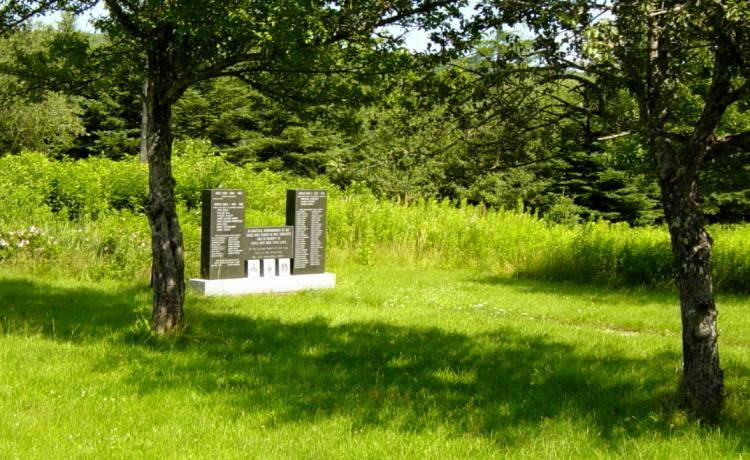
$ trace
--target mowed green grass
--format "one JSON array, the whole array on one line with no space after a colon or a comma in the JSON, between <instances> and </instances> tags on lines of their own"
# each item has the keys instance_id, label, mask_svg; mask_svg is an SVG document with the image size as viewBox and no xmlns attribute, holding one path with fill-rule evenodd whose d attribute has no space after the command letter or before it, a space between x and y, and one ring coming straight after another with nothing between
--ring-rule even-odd
<instances>
[{"instance_id":1,"label":"mowed green grass","mask_svg":"<svg viewBox=\"0 0 750 460\"><path fill-rule=\"evenodd\" d=\"M149 292L142 281L110 282L40 279L0 270L0 458L598 458L741 458L750 452L750 305L748 297L720 297L721 352L728 390L727 413L720 426L701 427L676 408L674 393L680 369L680 328L677 302L674 293L602 288L491 277L478 272L390 265L366 267L346 262L332 268L340 277L336 290L285 295L208 299L190 295L185 305L187 329L170 338L156 338L148 333Z\"/></svg>"}]
</instances>

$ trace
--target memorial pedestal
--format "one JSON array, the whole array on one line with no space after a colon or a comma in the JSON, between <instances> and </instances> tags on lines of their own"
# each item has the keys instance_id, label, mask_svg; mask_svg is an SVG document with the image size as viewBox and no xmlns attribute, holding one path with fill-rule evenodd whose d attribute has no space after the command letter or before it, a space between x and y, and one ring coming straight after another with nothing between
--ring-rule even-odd
<instances>
[{"instance_id":1,"label":"memorial pedestal","mask_svg":"<svg viewBox=\"0 0 750 460\"><path fill-rule=\"evenodd\" d=\"M255 294L266 293L286 293L304 290L334 288L336 281L336 275L332 273L314 274L260 278L212 279L189 279L190 288L197 292L206 296Z\"/></svg>"}]
</instances>

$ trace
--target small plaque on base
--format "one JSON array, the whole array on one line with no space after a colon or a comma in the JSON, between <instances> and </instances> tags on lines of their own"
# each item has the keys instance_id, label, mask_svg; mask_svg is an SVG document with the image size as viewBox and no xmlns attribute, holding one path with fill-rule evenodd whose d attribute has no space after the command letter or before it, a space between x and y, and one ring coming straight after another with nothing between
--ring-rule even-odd
<instances>
[{"instance_id":1,"label":"small plaque on base","mask_svg":"<svg viewBox=\"0 0 750 460\"><path fill-rule=\"evenodd\" d=\"M263 259L262 263L263 267L263 277L272 277L276 276L276 259Z\"/></svg>"},{"instance_id":2,"label":"small plaque on base","mask_svg":"<svg viewBox=\"0 0 750 460\"><path fill-rule=\"evenodd\" d=\"M247 278L261 278L261 260L247 260L246 263Z\"/></svg>"},{"instance_id":3,"label":"small plaque on base","mask_svg":"<svg viewBox=\"0 0 750 460\"><path fill-rule=\"evenodd\" d=\"M278 276L290 276L291 274L291 260L288 258L281 258L279 259L278 260Z\"/></svg>"}]
</instances>

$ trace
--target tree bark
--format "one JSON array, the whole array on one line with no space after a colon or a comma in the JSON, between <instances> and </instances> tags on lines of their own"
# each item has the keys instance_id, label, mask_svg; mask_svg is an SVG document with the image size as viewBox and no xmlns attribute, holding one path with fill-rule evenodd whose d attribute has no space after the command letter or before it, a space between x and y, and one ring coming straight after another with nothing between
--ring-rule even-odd
<instances>
[{"instance_id":1,"label":"tree bark","mask_svg":"<svg viewBox=\"0 0 750 460\"><path fill-rule=\"evenodd\" d=\"M174 180L171 167L172 143L171 124L174 80L169 55L153 52L148 55L148 65L146 83L144 89L143 131L144 135L143 144L146 151L149 168L149 184L150 190L148 214L152 237L152 273L153 307L152 318L154 330L158 333L163 333L176 327L182 319L185 287L184 276L183 239L178 219L174 194Z\"/></svg>"},{"instance_id":2,"label":"tree bark","mask_svg":"<svg viewBox=\"0 0 750 460\"><path fill-rule=\"evenodd\" d=\"M151 126L149 122L149 109L147 105L148 95L148 89L150 85L149 81L148 72L144 79L144 82L142 98L142 111L141 136L139 150L139 159L141 163L148 163L149 142L148 141L150 138L148 130Z\"/></svg>"},{"instance_id":3,"label":"tree bark","mask_svg":"<svg viewBox=\"0 0 750 460\"><path fill-rule=\"evenodd\" d=\"M703 217L699 207L699 195L697 167L691 167L691 162L679 158L679 153L669 151L669 147L661 146L660 162L660 182L663 204L671 238L673 254L675 258L681 307L683 356L683 373L679 391L687 407L704 419L715 419L722 410L724 394L723 372L720 367L718 348L717 313L713 292L710 259L712 240L704 227Z\"/></svg>"}]
</instances>

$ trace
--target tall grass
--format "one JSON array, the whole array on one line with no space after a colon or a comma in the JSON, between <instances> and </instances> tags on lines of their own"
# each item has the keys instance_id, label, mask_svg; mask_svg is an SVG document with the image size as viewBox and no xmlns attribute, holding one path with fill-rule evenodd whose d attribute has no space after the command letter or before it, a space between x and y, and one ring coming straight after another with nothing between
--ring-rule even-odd
<instances>
[{"instance_id":1,"label":"tall grass","mask_svg":"<svg viewBox=\"0 0 750 460\"><path fill-rule=\"evenodd\" d=\"M188 276L197 276L200 239L200 193L203 188L242 188L247 190L246 225L283 224L286 188L329 188L329 247L339 255L356 258L361 264L371 264L382 258L396 258L405 262L479 269L495 274L618 285L652 286L670 284L673 270L669 238L666 228L631 228L626 225L600 222L569 226L552 224L530 214L511 210L488 210L481 206L458 205L445 201L421 201L406 205L376 198L358 187L342 192L321 179L303 179L234 165L213 154L207 143L192 141L177 145L174 166L177 198L186 247ZM148 197L146 168L134 161L117 162L109 160L52 161L39 154L0 157L0 185L5 194L5 205L0 208L0 237L10 244L0 251L0 259L36 270L65 270L91 278L147 276L150 250L148 228L143 212ZM714 279L718 290L750 293L750 226L714 226L709 229L715 240ZM32 225L43 228L44 236L21 248L18 233Z\"/></svg>"},{"instance_id":2,"label":"tall grass","mask_svg":"<svg viewBox=\"0 0 750 460\"><path fill-rule=\"evenodd\" d=\"M594 222L571 226L553 224L527 213L505 210L489 211L480 206L457 207L446 201L427 201L405 206L364 195L349 195L334 201L330 209L334 245L357 251L367 241L381 249L390 249L396 256L413 260L430 259L446 265L485 268L494 273L549 279L637 286L669 285L673 278L673 266L669 236L666 228L658 227L631 228L626 224ZM715 285L721 290L750 293L750 225L712 226L710 231L716 242L713 256Z\"/></svg>"}]
</instances>

